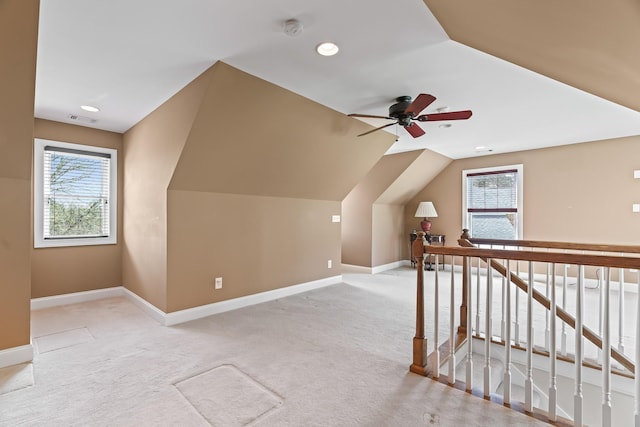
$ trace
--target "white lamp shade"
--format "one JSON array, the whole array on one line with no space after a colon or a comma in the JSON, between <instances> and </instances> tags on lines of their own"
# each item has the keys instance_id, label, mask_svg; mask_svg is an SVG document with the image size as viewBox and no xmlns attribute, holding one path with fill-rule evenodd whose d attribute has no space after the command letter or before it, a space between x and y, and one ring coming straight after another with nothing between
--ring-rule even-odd
<instances>
[{"instance_id":1,"label":"white lamp shade","mask_svg":"<svg viewBox=\"0 0 640 427\"><path fill-rule=\"evenodd\" d=\"M438 215L434 206L432 202L428 201L426 202L420 202L415 214L415 217L422 217L426 218L431 217L437 217Z\"/></svg>"}]
</instances>

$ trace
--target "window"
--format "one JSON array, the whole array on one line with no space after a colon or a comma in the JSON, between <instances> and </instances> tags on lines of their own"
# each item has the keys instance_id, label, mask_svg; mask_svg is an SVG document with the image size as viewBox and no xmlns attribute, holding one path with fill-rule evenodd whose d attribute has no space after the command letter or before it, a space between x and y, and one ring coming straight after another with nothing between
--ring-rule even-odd
<instances>
[{"instance_id":1,"label":"window","mask_svg":"<svg viewBox=\"0 0 640 427\"><path fill-rule=\"evenodd\" d=\"M109 244L116 244L117 192L117 151L112 149L36 139L34 154L34 247L52 247Z\"/></svg>"},{"instance_id":2,"label":"window","mask_svg":"<svg viewBox=\"0 0 640 427\"><path fill-rule=\"evenodd\" d=\"M472 237L477 238L504 239L520 239L522 235L522 164L502 167L470 170L463 171L463 228L469 229Z\"/></svg>"}]
</instances>

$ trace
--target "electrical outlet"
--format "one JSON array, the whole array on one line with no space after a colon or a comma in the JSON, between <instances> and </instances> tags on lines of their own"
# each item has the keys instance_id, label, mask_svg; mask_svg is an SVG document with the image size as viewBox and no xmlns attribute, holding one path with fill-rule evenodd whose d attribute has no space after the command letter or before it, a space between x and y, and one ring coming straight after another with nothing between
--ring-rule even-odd
<instances>
[{"instance_id":1,"label":"electrical outlet","mask_svg":"<svg viewBox=\"0 0 640 427\"><path fill-rule=\"evenodd\" d=\"M222 289L222 277L216 277L214 283L215 281L215 289Z\"/></svg>"},{"instance_id":2,"label":"electrical outlet","mask_svg":"<svg viewBox=\"0 0 640 427\"><path fill-rule=\"evenodd\" d=\"M327 264L327 268L332 268L332 260L328 260Z\"/></svg>"},{"instance_id":3,"label":"electrical outlet","mask_svg":"<svg viewBox=\"0 0 640 427\"><path fill-rule=\"evenodd\" d=\"M633 204L632 207L632 212L637 213L639 213L640 211L640 204Z\"/></svg>"},{"instance_id":4,"label":"electrical outlet","mask_svg":"<svg viewBox=\"0 0 640 427\"><path fill-rule=\"evenodd\" d=\"M640 179L640 170L634 170L634 178L636 179Z\"/></svg>"},{"instance_id":5,"label":"electrical outlet","mask_svg":"<svg viewBox=\"0 0 640 427\"><path fill-rule=\"evenodd\" d=\"M339 215L332 215L332 221L333 223L337 223L341 222L341 216Z\"/></svg>"}]
</instances>

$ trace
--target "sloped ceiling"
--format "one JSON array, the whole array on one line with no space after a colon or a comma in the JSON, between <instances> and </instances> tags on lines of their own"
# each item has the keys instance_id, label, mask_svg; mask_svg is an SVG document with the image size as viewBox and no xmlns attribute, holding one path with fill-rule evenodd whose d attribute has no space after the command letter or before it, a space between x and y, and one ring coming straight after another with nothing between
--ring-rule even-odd
<instances>
[{"instance_id":1,"label":"sloped ceiling","mask_svg":"<svg viewBox=\"0 0 640 427\"><path fill-rule=\"evenodd\" d=\"M425 0L426 4L438 20L451 39L632 109L640 112L640 3L636 0L549 0L527 1L499 0ZM549 110L555 106L550 102Z\"/></svg>"},{"instance_id":2,"label":"sloped ceiling","mask_svg":"<svg viewBox=\"0 0 640 427\"><path fill-rule=\"evenodd\" d=\"M209 83L171 181L169 189L207 192L341 201L380 158L393 142L393 137L385 132L379 133L366 140L351 137L352 132L362 132L369 128L366 124L351 119L296 94L218 61L211 69ZM250 97L254 98L251 103L245 101Z\"/></svg>"},{"instance_id":3,"label":"sloped ceiling","mask_svg":"<svg viewBox=\"0 0 640 427\"><path fill-rule=\"evenodd\" d=\"M218 60L338 112L385 115L396 97L429 92L438 99L424 111L431 114L441 108L473 110L473 117L442 129L438 122L420 123L428 134L414 140L401 126L385 129L399 137L388 152L429 149L452 159L522 150L640 134L639 101L632 99L638 88L638 0L565 0L561 1L473 0L350 0L271 0L255 2L232 0L115 0L96 2L81 0L41 0L35 111L36 117L120 132L125 132ZM315 45L330 39L342 47L337 55L329 58L315 54ZM283 23L290 18L298 18L305 28L297 37L288 37L283 30ZM92 104L102 109L97 114L81 111L81 104ZM364 119L376 127L389 122L385 119ZM254 99L249 93L244 100L248 105ZM226 125L237 131L232 121Z\"/></svg>"}]
</instances>

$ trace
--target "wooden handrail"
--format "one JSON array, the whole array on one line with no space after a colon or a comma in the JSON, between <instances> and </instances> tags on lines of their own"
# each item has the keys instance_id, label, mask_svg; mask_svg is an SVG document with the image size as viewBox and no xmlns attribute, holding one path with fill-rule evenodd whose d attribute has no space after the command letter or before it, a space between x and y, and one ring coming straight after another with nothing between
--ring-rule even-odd
<instances>
[{"instance_id":1,"label":"wooden handrail","mask_svg":"<svg viewBox=\"0 0 640 427\"><path fill-rule=\"evenodd\" d=\"M557 253L493 249L484 249L475 247L468 239L459 239L459 244L463 247L424 246L424 253L460 256L465 257L478 257L485 261L491 258L491 267L504 277L506 277L506 268L494 259L504 259L556 263L575 264L621 268L640 268L640 257L635 258L611 256L562 253ZM629 371L635 374L635 364L622 353L612 347L611 356ZM583 336L602 350L602 340L600 336L583 324L582 329ZM575 330L576 321L572 315L560 307L556 306L557 316ZM533 293L533 298L548 310L552 307L549 299L534 288ZM512 271L510 280L526 293L528 289L528 284Z\"/></svg>"},{"instance_id":2,"label":"wooden handrail","mask_svg":"<svg viewBox=\"0 0 640 427\"><path fill-rule=\"evenodd\" d=\"M473 247L432 246L428 245L424 247L425 253L433 254L503 259L568 264L631 269L640 269L640 256L636 257L623 256L599 255L552 252L508 250L500 249L489 249ZM459 244L465 244L466 239L460 239Z\"/></svg>"},{"instance_id":3,"label":"wooden handrail","mask_svg":"<svg viewBox=\"0 0 640 427\"><path fill-rule=\"evenodd\" d=\"M640 253L640 246L636 245L620 245L600 244L547 241L515 240L494 239L476 238L467 238L468 241L475 245L490 245L535 248L545 248L566 250L602 252L623 253Z\"/></svg>"}]
</instances>

